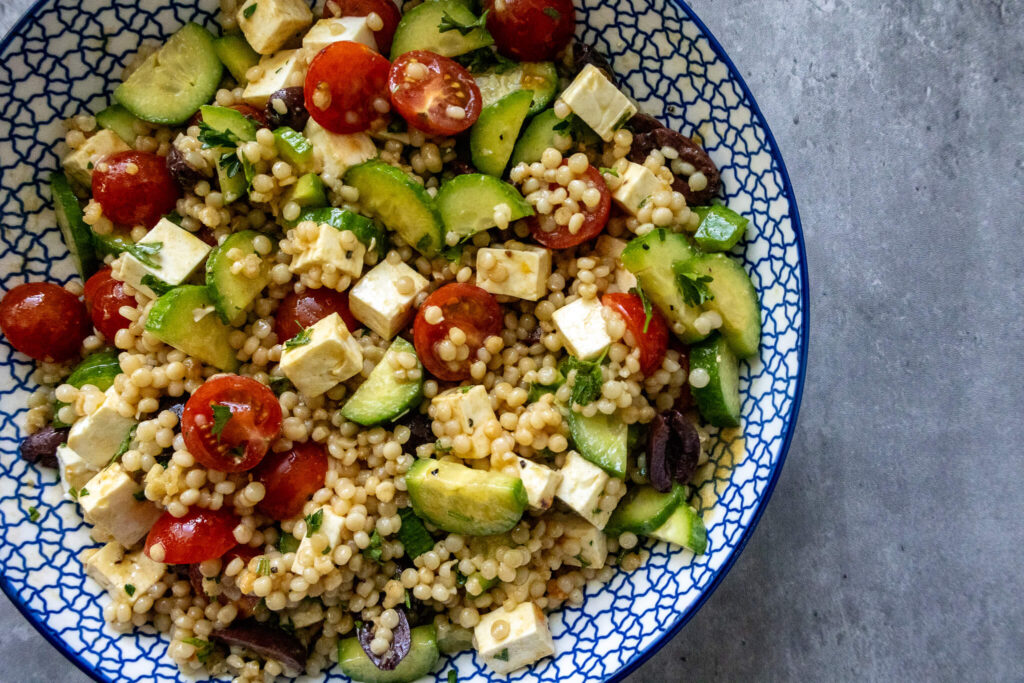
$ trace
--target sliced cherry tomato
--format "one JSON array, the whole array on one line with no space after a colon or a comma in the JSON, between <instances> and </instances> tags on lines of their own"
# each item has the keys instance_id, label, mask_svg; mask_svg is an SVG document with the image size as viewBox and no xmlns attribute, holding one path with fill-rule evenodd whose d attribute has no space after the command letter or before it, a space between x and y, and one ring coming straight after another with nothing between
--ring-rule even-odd
<instances>
[{"instance_id":1,"label":"sliced cherry tomato","mask_svg":"<svg viewBox=\"0 0 1024 683\"><path fill-rule=\"evenodd\" d=\"M444 286L432 293L425 301L416 316L413 329L414 345L418 354L427 370L440 379L448 381L458 381L470 377L470 365L477 359L477 352L483 345L487 337L501 334L503 324L501 307L493 295L476 286L462 283L453 283ZM460 328L466 337L465 345L468 355L461 351L454 360L443 360L441 342L447 342L450 346L449 331L456 327ZM427 321L426 311L432 307L439 307L443 316L440 322L432 323Z\"/></svg>"},{"instance_id":2,"label":"sliced cherry tomato","mask_svg":"<svg viewBox=\"0 0 1024 683\"><path fill-rule=\"evenodd\" d=\"M575 234L570 231L568 225L557 225L552 214L543 215L536 214L526 219L532 236L539 243L551 249L562 249L572 247L594 238L600 233L608 222L611 206L611 196L606 184L598 169L589 165L582 178L588 188L596 188L601 194L599 203L594 208L589 208L580 200L579 206L584 215L583 225ZM551 182L549 189L553 191L561 186Z\"/></svg>"},{"instance_id":3,"label":"sliced cherry tomato","mask_svg":"<svg viewBox=\"0 0 1024 683\"><path fill-rule=\"evenodd\" d=\"M381 19L383 24L382 28L373 32L379 52L384 55L389 54L394 34L401 18L401 14L393 0L327 0L323 13L323 18L340 17L364 17L375 12Z\"/></svg>"},{"instance_id":4,"label":"sliced cherry tomato","mask_svg":"<svg viewBox=\"0 0 1024 683\"><path fill-rule=\"evenodd\" d=\"M227 472L236 472L252 469L264 458L270 442L278 435L282 422L282 411L278 400L270 389L253 379L236 375L222 375L208 380L189 398L182 415L182 432L186 447L196 460L207 467Z\"/></svg>"},{"instance_id":5,"label":"sliced cherry tomato","mask_svg":"<svg viewBox=\"0 0 1024 683\"><path fill-rule=\"evenodd\" d=\"M167 564L191 564L221 557L226 552L237 544L232 531L240 522L240 518L228 509L212 510L194 507L189 509L185 516L178 518L165 511L151 528L146 538L145 549L146 555L152 557L151 552L153 546L158 543L162 545L164 553L161 561Z\"/></svg>"},{"instance_id":6,"label":"sliced cherry tomato","mask_svg":"<svg viewBox=\"0 0 1024 683\"><path fill-rule=\"evenodd\" d=\"M553 60L569 43L575 30L575 13L572 0L486 0L485 8L489 10L486 23L488 31L492 34L497 49L502 55L523 61L542 61Z\"/></svg>"},{"instance_id":7,"label":"sliced cherry tomato","mask_svg":"<svg viewBox=\"0 0 1024 683\"><path fill-rule=\"evenodd\" d=\"M165 159L153 153L136 151L125 151L108 156L99 163L93 173L92 187L94 199L101 205L104 215L112 221L122 225L152 227L161 217L174 209L180 193L180 188L167 169Z\"/></svg>"},{"instance_id":8,"label":"sliced cherry tomato","mask_svg":"<svg viewBox=\"0 0 1024 683\"><path fill-rule=\"evenodd\" d=\"M135 307L137 303L134 297L126 294L123 289L122 283L112 278L110 266L95 273L86 283L84 297L94 326L108 341L112 341L119 330L128 328L131 322L119 313L121 306Z\"/></svg>"},{"instance_id":9,"label":"sliced cherry tomato","mask_svg":"<svg viewBox=\"0 0 1024 683\"><path fill-rule=\"evenodd\" d=\"M479 116L483 104L479 88L470 72L452 59L424 50L414 50L403 54L392 64L388 79L388 87L392 104L398 113L412 126L431 135L454 135L470 128Z\"/></svg>"},{"instance_id":10,"label":"sliced cherry tomato","mask_svg":"<svg viewBox=\"0 0 1024 683\"><path fill-rule=\"evenodd\" d=\"M301 513L304 505L314 493L323 487L328 468L328 456L322 447L313 441L295 445L289 452L269 454L253 472L254 480L262 482L267 492L257 508L272 519L281 520L293 517Z\"/></svg>"},{"instance_id":11,"label":"sliced cherry tomato","mask_svg":"<svg viewBox=\"0 0 1024 683\"><path fill-rule=\"evenodd\" d=\"M648 377L661 367L668 346L669 336L667 324L660 312L652 307L649 322L641 299L638 295L627 293L606 293L601 300L603 305L610 308L624 318L627 328L633 338L635 346L639 349L641 372Z\"/></svg>"},{"instance_id":12,"label":"sliced cherry tomato","mask_svg":"<svg viewBox=\"0 0 1024 683\"><path fill-rule=\"evenodd\" d=\"M0 328L10 344L19 351L37 360L65 361L78 355L83 339L91 332L90 320L83 302L62 287L52 283L26 283L15 287L6 293L0 303Z\"/></svg>"},{"instance_id":13,"label":"sliced cherry tomato","mask_svg":"<svg viewBox=\"0 0 1024 683\"><path fill-rule=\"evenodd\" d=\"M387 59L365 45L349 41L340 41L328 45L313 58L306 76L304 87L305 104L310 116L326 130L337 133L353 133L366 130L375 122L384 118L388 101L387 81L390 65Z\"/></svg>"},{"instance_id":14,"label":"sliced cherry tomato","mask_svg":"<svg viewBox=\"0 0 1024 683\"><path fill-rule=\"evenodd\" d=\"M292 292L283 299L277 310L275 317L275 330L279 343L290 339L300 332L300 328L306 328L335 312L339 314L350 332L354 332L361 327L361 323L351 314L347 292L339 292L324 288L308 289L301 294Z\"/></svg>"}]
</instances>

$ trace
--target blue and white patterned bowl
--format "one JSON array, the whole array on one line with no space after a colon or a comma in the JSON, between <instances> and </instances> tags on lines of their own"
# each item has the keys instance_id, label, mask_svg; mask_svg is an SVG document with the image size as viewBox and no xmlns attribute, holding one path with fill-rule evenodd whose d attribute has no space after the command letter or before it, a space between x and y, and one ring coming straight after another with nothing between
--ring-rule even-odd
<instances>
[{"instance_id":1,"label":"blue and white patterned bowl","mask_svg":"<svg viewBox=\"0 0 1024 683\"><path fill-rule=\"evenodd\" d=\"M779 474L795 427L806 362L808 295L805 257L795 199L779 150L751 94L719 44L689 8L672 0L635 0L632 6L612 0L583 0L576 35L606 53L644 110L682 132L699 134L720 168L729 206L752 218L747 242L736 250L752 273L765 310L761 357L743 365L744 442L715 441L713 475L704 488L702 513L709 530L709 553L701 557L660 544L652 547L650 560L635 573L619 573L608 585L588 587L585 604L551 615L558 655L512 676L515 681L601 681L622 679L671 638L707 599L739 554L759 518ZM65 282L74 276L72 265L55 224L45 177L58 166L63 119L82 112L97 112L108 104L122 66L143 40L160 41L187 20L213 25L217 0L164 0L39 0L0 44L0 291L32 279ZM101 606L107 601L99 587L85 578L76 554L91 543L74 504L62 499L54 471L29 466L17 456L34 363L4 344L0 346L0 586L33 625L76 665L99 681L184 681L166 653L166 638L147 631L122 637L104 626ZM439 667L438 681L454 665L462 682L502 681L468 652ZM335 670L326 680L348 680ZM30 507L40 512L37 521L30 520Z\"/></svg>"}]
</instances>

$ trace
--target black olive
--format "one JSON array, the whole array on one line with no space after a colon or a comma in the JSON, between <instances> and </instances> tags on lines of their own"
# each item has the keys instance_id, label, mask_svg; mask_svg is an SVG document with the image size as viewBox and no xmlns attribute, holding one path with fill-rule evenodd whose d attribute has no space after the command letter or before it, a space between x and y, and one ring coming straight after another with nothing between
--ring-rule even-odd
<instances>
[{"instance_id":1,"label":"black olive","mask_svg":"<svg viewBox=\"0 0 1024 683\"><path fill-rule=\"evenodd\" d=\"M172 177L181 188L186 191L191 191L199 181L206 179L202 173L188 163L184 156L176 146L172 145L171 149L166 158L166 166Z\"/></svg>"},{"instance_id":2,"label":"black olive","mask_svg":"<svg viewBox=\"0 0 1024 683\"><path fill-rule=\"evenodd\" d=\"M271 128L286 126L301 132L305 127L309 119L309 115L305 105L304 88L299 86L280 89L273 93L268 100L265 110L267 120Z\"/></svg>"},{"instance_id":3,"label":"black olive","mask_svg":"<svg viewBox=\"0 0 1024 683\"><path fill-rule=\"evenodd\" d=\"M575 73L579 73L586 65L591 64L600 70L609 79L612 84L617 85L618 83L611 64L607 58L595 48L591 45L575 41L572 48L573 66Z\"/></svg>"},{"instance_id":4,"label":"black olive","mask_svg":"<svg viewBox=\"0 0 1024 683\"><path fill-rule=\"evenodd\" d=\"M275 659L291 672L301 672L304 668L307 655L306 649L295 636L283 630L252 620L247 620L210 633L210 637L231 646L244 647L265 658Z\"/></svg>"},{"instance_id":5,"label":"black olive","mask_svg":"<svg viewBox=\"0 0 1024 683\"><path fill-rule=\"evenodd\" d=\"M43 466L56 468L58 464L56 454L58 447L67 441L68 428L56 429L51 426L47 426L39 431L26 437L20 445L20 457L28 462L39 464Z\"/></svg>"},{"instance_id":6,"label":"black olive","mask_svg":"<svg viewBox=\"0 0 1024 683\"><path fill-rule=\"evenodd\" d=\"M647 455L648 461L648 475L653 487L660 492L668 492L672 487L673 483L686 484L696 471L700 453L700 438L695 426L678 410L670 410L656 416L650 426Z\"/></svg>"},{"instance_id":7,"label":"black olive","mask_svg":"<svg viewBox=\"0 0 1024 683\"><path fill-rule=\"evenodd\" d=\"M368 657L378 669L386 671L394 670L411 649L411 629L405 613L401 608L396 610L399 617L399 622L392 631L393 637L390 647L381 656L372 652L370 645L374 637L375 629L373 623L365 622L357 631L357 639Z\"/></svg>"},{"instance_id":8,"label":"black olive","mask_svg":"<svg viewBox=\"0 0 1024 683\"><path fill-rule=\"evenodd\" d=\"M634 132L633 142L628 158L633 162L642 164L652 150L659 150L664 147L670 147L676 150L681 161L689 163L706 177L708 185L701 191L691 191L687 178L677 176L672 185L673 189L683 194L690 206L706 205L717 195L720 187L720 174L716 166L704 149L685 136L660 124L656 127L652 126L651 122L657 123L656 119L639 113L627 123Z\"/></svg>"}]
</instances>

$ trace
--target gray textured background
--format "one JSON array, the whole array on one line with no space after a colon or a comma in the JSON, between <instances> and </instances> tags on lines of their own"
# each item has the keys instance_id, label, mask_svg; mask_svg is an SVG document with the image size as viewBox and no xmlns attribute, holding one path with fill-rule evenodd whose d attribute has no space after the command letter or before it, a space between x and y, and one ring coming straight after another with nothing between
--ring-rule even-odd
<instances>
[{"instance_id":1,"label":"gray textured background","mask_svg":"<svg viewBox=\"0 0 1024 683\"><path fill-rule=\"evenodd\" d=\"M781 146L799 199L809 254L812 300L810 368L797 435L778 486L758 529L727 579L685 630L628 681L841 680L1024 681L1024 463L1014 442L1024 410L1024 259L1020 235L1024 200L1024 0L811 0L694 0L693 5L744 74ZM26 683L87 680L51 648L4 599L0 599L0 680ZM31 0L0 0L1 34Z\"/></svg>"}]
</instances>

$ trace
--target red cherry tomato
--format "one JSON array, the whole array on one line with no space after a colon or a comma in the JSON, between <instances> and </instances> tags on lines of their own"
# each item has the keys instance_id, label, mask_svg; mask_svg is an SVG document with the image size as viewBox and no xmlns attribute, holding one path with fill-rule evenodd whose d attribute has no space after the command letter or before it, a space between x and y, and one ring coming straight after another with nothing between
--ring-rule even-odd
<instances>
[{"instance_id":1,"label":"red cherry tomato","mask_svg":"<svg viewBox=\"0 0 1024 683\"><path fill-rule=\"evenodd\" d=\"M395 3L390 0L328 0L325 5L323 13L323 18L340 17L364 17L374 12L382 19L383 27L379 30L373 32L379 52L383 55L389 55L394 33L402 16Z\"/></svg>"},{"instance_id":2,"label":"red cherry tomato","mask_svg":"<svg viewBox=\"0 0 1024 683\"><path fill-rule=\"evenodd\" d=\"M314 493L323 487L328 467L328 456L322 447L313 441L295 445L289 452L269 454L253 472L254 480L262 482L266 490L265 496L257 506L260 511L273 519L282 520L301 514L304 505Z\"/></svg>"},{"instance_id":3,"label":"red cherry tomato","mask_svg":"<svg viewBox=\"0 0 1024 683\"><path fill-rule=\"evenodd\" d=\"M130 321L119 313L121 306L135 307L137 303L134 297L126 294L123 289L122 283L112 278L110 267L106 267L89 278L85 285L85 300L95 328L102 333L107 340L112 341L119 330L129 327Z\"/></svg>"},{"instance_id":4,"label":"red cherry tomato","mask_svg":"<svg viewBox=\"0 0 1024 683\"><path fill-rule=\"evenodd\" d=\"M151 528L146 538L145 549L146 555L152 557L151 552L153 546L158 543L162 545L164 553L162 561L167 564L191 564L221 557L226 552L237 544L232 531L240 522L240 518L228 509L212 510L195 507L189 509L185 516L177 518L166 511Z\"/></svg>"},{"instance_id":5,"label":"red cherry tomato","mask_svg":"<svg viewBox=\"0 0 1024 683\"><path fill-rule=\"evenodd\" d=\"M441 380L458 381L470 377L470 365L477 359L477 353L487 337L501 333L503 324L501 308L494 296L479 287L461 283L453 283L444 286L434 292L427 298L418 312L414 322L414 346L426 369ZM441 357L441 343L447 340L450 329L459 327L465 335L468 354L461 359L445 360ZM435 306L441 308L443 319L438 323L427 322L426 311Z\"/></svg>"},{"instance_id":6,"label":"red cherry tomato","mask_svg":"<svg viewBox=\"0 0 1024 683\"><path fill-rule=\"evenodd\" d=\"M91 331L91 325L84 303L62 287L52 283L26 283L15 287L8 292L0 303L0 328L10 344L19 351L37 360L65 361L75 357L79 352L82 342Z\"/></svg>"},{"instance_id":7,"label":"red cherry tomato","mask_svg":"<svg viewBox=\"0 0 1024 683\"><path fill-rule=\"evenodd\" d=\"M292 292L283 299L277 310L275 317L275 330L279 343L290 339L300 332L300 327L305 328L334 313L339 314L351 333L361 328L361 324L352 314L349 307L347 292L342 293L324 288L319 289L308 289L301 294Z\"/></svg>"},{"instance_id":8,"label":"red cherry tomato","mask_svg":"<svg viewBox=\"0 0 1024 683\"><path fill-rule=\"evenodd\" d=\"M390 66L388 60L365 45L349 41L340 41L328 45L313 58L306 76L304 87L305 104L310 116L326 130L337 133L353 133L367 130L375 121L383 119L386 112L382 112L377 108L387 103L387 79Z\"/></svg>"},{"instance_id":9,"label":"red cherry tomato","mask_svg":"<svg viewBox=\"0 0 1024 683\"><path fill-rule=\"evenodd\" d=\"M424 50L414 50L403 54L392 64L388 79L388 87L392 104L398 113L412 126L431 135L455 135L469 128L479 117L482 105L481 93L472 75L463 67L452 59Z\"/></svg>"},{"instance_id":10,"label":"red cherry tomato","mask_svg":"<svg viewBox=\"0 0 1024 683\"><path fill-rule=\"evenodd\" d=\"M575 26L575 13L572 0L495 0L487 0L484 7L489 10L486 23L488 31L492 34L497 50L505 56L522 61L550 61L567 46L573 35Z\"/></svg>"},{"instance_id":11,"label":"red cherry tomato","mask_svg":"<svg viewBox=\"0 0 1024 683\"><path fill-rule=\"evenodd\" d=\"M573 234L567 225L557 225L552 214L543 215L536 214L526 219L532 236L539 243L551 249L562 249L572 247L594 238L602 231L609 219L611 204L610 192L599 171L590 165L581 178L589 188L596 188L601 194L599 203L594 208L589 208L580 200L579 207L584 215L584 222L579 231ZM555 191L559 186L552 182L548 188Z\"/></svg>"},{"instance_id":12,"label":"red cherry tomato","mask_svg":"<svg viewBox=\"0 0 1024 683\"><path fill-rule=\"evenodd\" d=\"M182 416L182 432L186 447L196 460L207 467L227 472L245 471L254 468L266 454L270 441L278 435L282 422L282 412L279 402L271 390L254 379L235 375L222 375L206 381L187 401Z\"/></svg>"},{"instance_id":13,"label":"red cherry tomato","mask_svg":"<svg viewBox=\"0 0 1024 683\"><path fill-rule=\"evenodd\" d=\"M602 304L618 313L625 321L628 330L632 335L635 347L639 348L641 372L647 377L660 368L668 346L669 336L667 324L660 312L652 308L649 323L641 299L638 295L626 293L606 293L601 300Z\"/></svg>"},{"instance_id":14,"label":"red cherry tomato","mask_svg":"<svg viewBox=\"0 0 1024 683\"><path fill-rule=\"evenodd\" d=\"M115 223L130 226L140 225L151 227L163 216L174 209L180 192L179 187L167 169L165 159L153 153L136 151L125 151L108 156L99 163L93 174L92 188L94 198L102 207L104 215Z\"/></svg>"}]
</instances>

